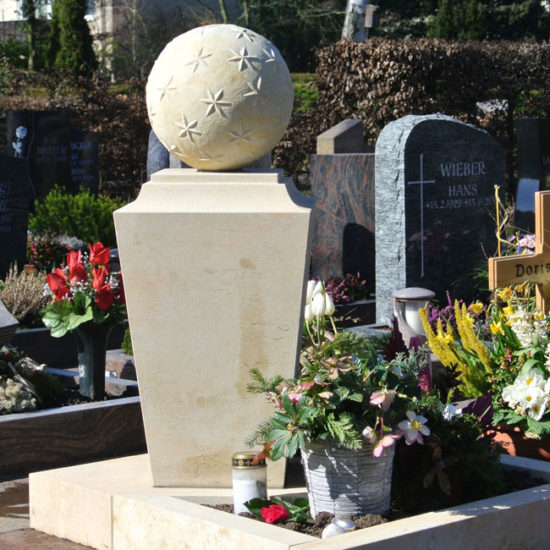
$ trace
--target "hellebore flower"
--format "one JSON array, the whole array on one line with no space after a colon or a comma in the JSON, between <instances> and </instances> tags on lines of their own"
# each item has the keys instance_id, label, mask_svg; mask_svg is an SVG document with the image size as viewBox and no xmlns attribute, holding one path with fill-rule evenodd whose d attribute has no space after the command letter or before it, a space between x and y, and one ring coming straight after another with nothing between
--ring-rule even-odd
<instances>
[{"instance_id":1,"label":"hellebore flower","mask_svg":"<svg viewBox=\"0 0 550 550\"><path fill-rule=\"evenodd\" d=\"M400 439L401 435L391 434L387 434L379 440L376 444L373 449L373 456L378 459L382 454L385 448L391 447L395 442L396 440Z\"/></svg>"},{"instance_id":2,"label":"hellebore flower","mask_svg":"<svg viewBox=\"0 0 550 550\"><path fill-rule=\"evenodd\" d=\"M383 389L373 393L370 398L370 405L377 406L385 412L388 411L391 406L396 395L396 391L394 390Z\"/></svg>"},{"instance_id":3,"label":"hellebore flower","mask_svg":"<svg viewBox=\"0 0 550 550\"><path fill-rule=\"evenodd\" d=\"M416 442L423 444L422 434L426 436L430 435L430 429L425 425L427 421L425 417L418 415L414 412L409 410L406 413L408 420L399 421L398 427L403 433L405 437L405 441L408 446Z\"/></svg>"}]
</instances>

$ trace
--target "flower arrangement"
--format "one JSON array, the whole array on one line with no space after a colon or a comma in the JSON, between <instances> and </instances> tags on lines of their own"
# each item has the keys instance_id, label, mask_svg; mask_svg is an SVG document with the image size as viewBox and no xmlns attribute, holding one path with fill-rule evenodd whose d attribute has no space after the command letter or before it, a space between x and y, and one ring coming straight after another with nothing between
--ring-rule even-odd
<instances>
[{"instance_id":1,"label":"flower arrangement","mask_svg":"<svg viewBox=\"0 0 550 550\"><path fill-rule=\"evenodd\" d=\"M279 376L267 381L256 368L251 371L253 382L247 387L250 392L264 393L275 406L275 413L249 439L249 444L262 444L273 460L283 457L292 457L298 449L305 450L306 442L331 439L348 449L360 449L365 441L373 446L373 455L378 456L403 436L407 444L421 443L430 433L426 418L420 414L422 399L417 374L425 366L424 351L412 351L408 356L401 354L391 361L385 361L379 354L375 342L350 332L338 332L333 319L334 305L322 281L309 281L306 298L303 345L300 360L301 370L298 378L284 379Z\"/></svg>"},{"instance_id":2,"label":"flower arrangement","mask_svg":"<svg viewBox=\"0 0 550 550\"><path fill-rule=\"evenodd\" d=\"M126 317L126 311L121 272L112 272L109 262L110 249L99 242L89 245L89 254L71 250L67 255L65 265L46 275L47 279L46 291L54 300L41 311L43 322L51 331L52 336L60 337L84 324L113 325L123 322Z\"/></svg>"},{"instance_id":3,"label":"flower arrangement","mask_svg":"<svg viewBox=\"0 0 550 550\"><path fill-rule=\"evenodd\" d=\"M27 240L27 258L28 262L34 265L39 269L49 270L63 261L71 248L54 237L46 234L33 234L29 232Z\"/></svg>"},{"instance_id":4,"label":"flower arrangement","mask_svg":"<svg viewBox=\"0 0 550 550\"><path fill-rule=\"evenodd\" d=\"M474 304L469 307L455 303L455 315L457 319L457 331L449 326L444 330L440 323L434 331L428 321L425 309L421 314L430 347L444 365L457 370L460 392L466 397L478 397L488 393L492 394L493 424L505 423L519 426L527 436L538 437L550 435L550 361L549 317L540 312L536 311L531 286L527 283L520 285L497 290L493 301L488 308L484 308L484 315L475 317L473 309L479 307Z\"/></svg>"}]
</instances>

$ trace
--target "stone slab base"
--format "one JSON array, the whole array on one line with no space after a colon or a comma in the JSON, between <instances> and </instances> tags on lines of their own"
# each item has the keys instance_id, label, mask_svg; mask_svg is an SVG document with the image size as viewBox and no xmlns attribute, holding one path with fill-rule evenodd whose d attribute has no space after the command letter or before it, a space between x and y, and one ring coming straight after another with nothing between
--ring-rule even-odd
<instances>
[{"instance_id":1,"label":"stone slab base","mask_svg":"<svg viewBox=\"0 0 550 550\"><path fill-rule=\"evenodd\" d=\"M457 550L461 549L506 550L545 548L550 534L547 517L550 495L550 484L436 512L429 513L322 540L199 505L231 501L231 489L153 488L147 454L30 474L30 524L35 529L103 550L154 550L158 549L199 550L331 550ZM507 466L522 469L550 481L550 463L535 460L504 456L503 463ZM296 494L297 490L277 490L273 494Z\"/></svg>"}]
</instances>

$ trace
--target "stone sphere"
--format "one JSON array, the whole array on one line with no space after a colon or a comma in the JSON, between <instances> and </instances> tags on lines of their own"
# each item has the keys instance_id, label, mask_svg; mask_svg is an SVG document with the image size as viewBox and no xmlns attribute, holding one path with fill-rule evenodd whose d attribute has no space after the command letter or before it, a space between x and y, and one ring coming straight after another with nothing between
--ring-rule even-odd
<instances>
[{"instance_id":1,"label":"stone sphere","mask_svg":"<svg viewBox=\"0 0 550 550\"><path fill-rule=\"evenodd\" d=\"M185 163L197 169L217 171L237 169L249 165L267 153L278 143L288 124L293 106L293 87L289 71L277 48L261 35L239 26L216 24L196 28L173 39L163 50L152 68L146 87L147 108L152 128L165 147Z\"/></svg>"}]
</instances>

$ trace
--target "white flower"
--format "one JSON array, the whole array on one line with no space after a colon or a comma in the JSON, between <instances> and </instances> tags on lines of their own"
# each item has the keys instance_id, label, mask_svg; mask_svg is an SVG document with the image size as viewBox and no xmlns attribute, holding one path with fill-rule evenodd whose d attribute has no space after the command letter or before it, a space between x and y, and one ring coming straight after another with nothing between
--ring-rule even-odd
<instances>
[{"instance_id":1,"label":"white flower","mask_svg":"<svg viewBox=\"0 0 550 550\"><path fill-rule=\"evenodd\" d=\"M309 280L307 284L306 297L306 305L311 303L311 301L313 297L315 287L317 283L315 280Z\"/></svg>"},{"instance_id":2,"label":"white flower","mask_svg":"<svg viewBox=\"0 0 550 550\"><path fill-rule=\"evenodd\" d=\"M325 296L321 293L315 293L312 300L311 305L312 313L314 317L322 317L325 313L326 307Z\"/></svg>"},{"instance_id":3,"label":"white flower","mask_svg":"<svg viewBox=\"0 0 550 550\"><path fill-rule=\"evenodd\" d=\"M410 445L415 442L423 443L422 435L426 436L430 435L430 430L426 425L427 419L421 415L417 415L414 411L406 411L407 420L399 421L398 428L404 433L406 445Z\"/></svg>"},{"instance_id":4,"label":"white flower","mask_svg":"<svg viewBox=\"0 0 550 550\"><path fill-rule=\"evenodd\" d=\"M304 320L307 322L309 322L313 320L313 315L312 310L311 303L307 303L305 307L304 314Z\"/></svg>"},{"instance_id":5,"label":"white flower","mask_svg":"<svg viewBox=\"0 0 550 550\"><path fill-rule=\"evenodd\" d=\"M332 299L329 294L325 291L325 313L330 316L334 314L335 310L335 306Z\"/></svg>"},{"instance_id":6,"label":"white flower","mask_svg":"<svg viewBox=\"0 0 550 550\"><path fill-rule=\"evenodd\" d=\"M458 416L461 414L462 410L457 408L456 406L451 403L445 405L443 411L443 416L445 420L449 421Z\"/></svg>"}]
</instances>

